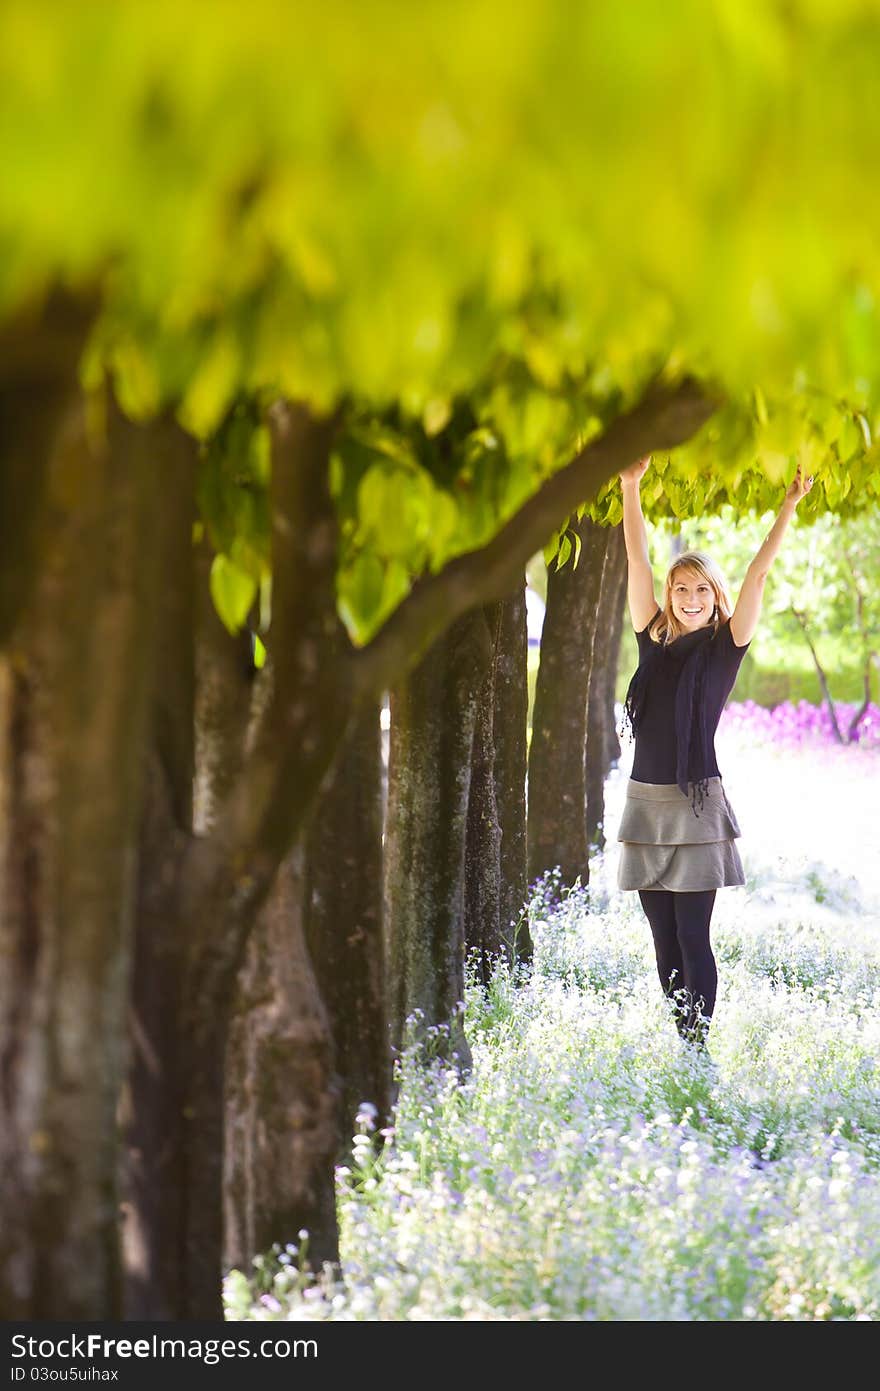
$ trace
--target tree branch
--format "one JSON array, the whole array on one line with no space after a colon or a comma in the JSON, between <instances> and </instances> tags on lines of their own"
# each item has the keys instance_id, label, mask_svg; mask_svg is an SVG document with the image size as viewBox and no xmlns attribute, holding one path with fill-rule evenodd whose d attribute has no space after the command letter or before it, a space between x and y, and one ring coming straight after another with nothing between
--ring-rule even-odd
<instances>
[{"instance_id":1,"label":"tree branch","mask_svg":"<svg viewBox=\"0 0 880 1391\"><path fill-rule=\"evenodd\" d=\"M454 558L437 574L418 578L410 592L371 641L351 655L357 698L377 698L415 665L450 623L472 606L504 597L513 587L530 557L539 550L562 520L586 500L592 498L604 482L637 459L653 451L674 448L692 437L720 405L694 379L687 379L673 388L654 383L636 407L613 422L604 435L589 444L540 488L485 546Z\"/></svg>"},{"instance_id":2,"label":"tree branch","mask_svg":"<svg viewBox=\"0 0 880 1391\"><path fill-rule=\"evenodd\" d=\"M826 675L820 661L809 631L805 615L792 603L789 608L799 623L808 646L816 669L818 679L827 705L834 734L837 741L841 744L845 742L840 730L833 699L831 694Z\"/></svg>"}]
</instances>

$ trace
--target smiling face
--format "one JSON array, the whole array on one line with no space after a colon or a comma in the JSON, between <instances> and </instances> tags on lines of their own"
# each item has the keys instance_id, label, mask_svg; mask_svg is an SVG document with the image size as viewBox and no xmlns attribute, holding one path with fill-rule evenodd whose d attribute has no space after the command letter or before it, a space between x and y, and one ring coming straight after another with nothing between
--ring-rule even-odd
<instances>
[{"instance_id":1,"label":"smiling face","mask_svg":"<svg viewBox=\"0 0 880 1391\"><path fill-rule=\"evenodd\" d=\"M681 567L673 573L671 585L671 601L673 612L686 632L702 626L712 621L716 600L714 589L710 582L699 572Z\"/></svg>"}]
</instances>

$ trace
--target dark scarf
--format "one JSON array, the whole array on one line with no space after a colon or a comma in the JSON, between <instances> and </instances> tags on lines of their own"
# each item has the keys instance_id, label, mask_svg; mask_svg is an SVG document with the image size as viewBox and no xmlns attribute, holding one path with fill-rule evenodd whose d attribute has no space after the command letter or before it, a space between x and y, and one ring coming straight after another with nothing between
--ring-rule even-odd
<instances>
[{"instance_id":1,"label":"dark scarf","mask_svg":"<svg viewBox=\"0 0 880 1391\"><path fill-rule=\"evenodd\" d=\"M714 624L708 624L692 632L683 634L670 645L652 642L632 678L625 697L623 722L634 734L638 728L652 674L661 661L675 661L681 665L675 696L676 756L676 783L686 797L690 783L693 814L699 816L696 803L702 808L708 788L710 760L710 745L705 694L708 662L716 628Z\"/></svg>"}]
</instances>

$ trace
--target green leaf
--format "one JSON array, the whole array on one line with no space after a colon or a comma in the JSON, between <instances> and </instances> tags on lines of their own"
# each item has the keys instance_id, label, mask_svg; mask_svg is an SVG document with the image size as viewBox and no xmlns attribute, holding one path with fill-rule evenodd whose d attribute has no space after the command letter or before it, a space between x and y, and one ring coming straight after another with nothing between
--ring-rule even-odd
<instances>
[{"instance_id":1,"label":"green leaf","mask_svg":"<svg viewBox=\"0 0 880 1391\"><path fill-rule=\"evenodd\" d=\"M443 430L450 420L452 411L451 402L446 398L432 398L426 403L422 415L422 423L426 434L430 437L437 435Z\"/></svg>"},{"instance_id":2,"label":"green leaf","mask_svg":"<svg viewBox=\"0 0 880 1391\"><path fill-rule=\"evenodd\" d=\"M378 557L367 551L358 554L345 572L339 578L339 608L344 621L359 639L363 639L370 629L373 620L380 609L385 581L385 569Z\"/></svg>"},{"instance_id":3,"label":"green leaf","mask_svg":"<svg viewBox=\"0 0 880 1391\"><path fill-rule=\"evenodd\" d=\"M237 348L231 334L223 334L218 336L211 349L203 360L185 395L178 417L183 427L199 439L205 439L218 427L228 408L238 379L239 359Z\"/></svg>"},{"instance_id":4,"label":"green leaf","mask_svg":"<svg viewBox=\"0 0 880 1391\"><path fill-rule=\"evenodd\" d=\"M546 565L549 566L556 555L560 544L560 532L554 532L550 540L543 550L543 557Z\"/></svg>"},{"instance_id":5,"label":"green leaf","mask_svg":"<svg viewBox=\"0 0 880 1391\"><path fill-rule=\"evenodd\" d=\"M271 621L272 578L270 574L264 574L259 581L259 626L264 631L268 631Z\"/></svg>"},{"instance_id":6,"label":"green leaf","mask_svg":"<svg viewBox=\"0 0 880 1391\"><path fill-rule=\"evenodd\" d=\"M234 634L241 630L256 596L258 585L254 576L236 566L224 554L217 554L213 560L210 575L210 590L217 613L230 633Z\"/></svg>"},{"instance_id":7,"label":"green leaf","mask_svg":"<svg viewBox=\"0 0 880 1391\"><path fill-rule=\"evenodd\" d=\"M567 532L562 538L559 548L556 567L557 571L566 564L571 553L572 549L572 542Z\"/></svg>"},{"instance_id":8,"label":"green leaf","mask_svg":"<svg viewBox=\"0 0 880 1391\"><path fill-rule=\"evenodd\" d=\"M425 541L430 532L432 507L435 491L429 477L419 468L414 473L377 463L365 473L358 486L358 510L361 524L360 539L372 544L381 556L421 558Z\"/></svg>"},{"instance_id":9,"label":"green leaf","mask_svg":"<svg viewBox=\"0 0 880 1391\"><path fill-rule=\"evenodd\" d=\"M379 454L400 465L416 470L420 467L412 443L405 435L378 421L362 421L351 426L349 432L353 438L375 453Z\"/></svg>"},{"instance_id":10,"label":"green leaf","mask_svg":"<svg viewBox=\"0 0 880 1391\"><path fill-rule=\"evenodd\" d=\"M156 414L161 404L161 387L154 362L134 341L128 340L117 345L112 357L112 364L115 371L115 389L118 400L124 412L134 420L145 420Z\"/></svg>"},{"instance_id":11,"label":"green leaf","mask_svg":"<svg viewBox=\"0 0 880 1391\"><path fill-rule=\"evenodd\" d=\"M451 495L443 490L435 489L431 498L430 528L427 541L429 548L432 569L439 570L449 557L452 542L460 526L460 516L459 509Z\"/></svg>"},{"instance_id":12,"label":"green leaf","mask_svg":"<svg viewBox=\"0 0 880 1391\"><path fill-rule=\"evenodd\" d=\"M391 559L386 563L383 587L381 610L383 617L388 615L403 599L409 591L410 583L409 575L405 566L397 560Z\"/></svg>"}]
</instances>

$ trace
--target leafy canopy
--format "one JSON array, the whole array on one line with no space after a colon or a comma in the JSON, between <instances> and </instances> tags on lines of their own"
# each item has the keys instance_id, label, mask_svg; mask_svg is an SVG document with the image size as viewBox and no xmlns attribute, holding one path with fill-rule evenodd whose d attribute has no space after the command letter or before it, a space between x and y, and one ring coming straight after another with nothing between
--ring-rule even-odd
<instances>
[{"instance_id":1,"label":"leafy canopy","mask_svg":"<svg viewBox=\"0 0 880 1391\"><path fill-rule=\"evenodd\" d=\"M702 376L727 404L689 446L656 462L647 515L775 506L799 458L820 481L798 510L808 520L831 508L845 516L880 499L880 456L875 445L880 384L878 199L873 171L880 107L870 98L880 57L880 17L870 0L630 0L517 0L430 0L409 8L383 0L200 2L7 0L0 13L0 316L59 279L100 285L103 307L82 369L89 388L110 372L125 410L142 419L171 402L185 428L206 442L217 479L203 486L207 520L226 557L216 592L266 581L252 490L222 484L241 467L261 481L260 410L280 392L322 410L347 399L349 426L333 463L343 525L339 601L353 634L365 638L400 600L413 575L487 539L543 479L638 396L657 371ZM619 488L612 481L588 508L598 521L620 520Z\"/></svg>"}]
</instances>

